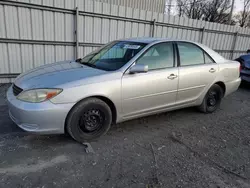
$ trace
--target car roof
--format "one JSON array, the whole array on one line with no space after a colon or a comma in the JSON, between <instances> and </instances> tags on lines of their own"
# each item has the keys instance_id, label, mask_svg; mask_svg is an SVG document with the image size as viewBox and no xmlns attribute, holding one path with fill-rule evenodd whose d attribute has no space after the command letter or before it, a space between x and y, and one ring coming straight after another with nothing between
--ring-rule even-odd
<instances>
[{"instance_id":1,"label":"car roof","mask_svg":"<svg viewBox=\"0 0 250 188\"><path fill-rule=\"evenodd\" d=\"M156 42L161 42L174 41L179 42L177 41L182 42L188 42L196 44L198 44L198 43L188 40L177 39L165 38L149 37L141 37L137 38L132 38L122 39L119 41L126 41L135 42L139 42L148 44Z\"/></svg>"},{"instance_id":2,"label":"car roof","mask_svg":"<svg viewBox=\"0 0 250 188\"><path fill-rule=\"evenodd\" d=\"M147 43L147 44L159 41L172 41L171 39L163 38L146 37L142 37L140 38L130 38L121 40L121 41L125 41L136 42Z\"/></svg>"}]
</instances>

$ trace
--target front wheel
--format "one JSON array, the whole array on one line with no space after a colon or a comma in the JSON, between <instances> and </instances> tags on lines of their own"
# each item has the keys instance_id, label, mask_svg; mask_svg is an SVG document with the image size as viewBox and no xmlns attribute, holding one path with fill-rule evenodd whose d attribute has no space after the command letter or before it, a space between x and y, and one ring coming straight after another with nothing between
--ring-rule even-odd
<instances>
[{"instance_id":1,"label":"front wheel","mask_svg":"<svg viewBox=\"0 0 250 188\"><path fill-rule=\"evenodd\" d=\"M89 98L77 104L70 112L67 118L66 125L66 129L67 131L71 136L73 138L77 141L81 143L91 140L95 139L105 134L110 128L112 120L112 113L108 105L103 101L97 98Z\"/></svg>"},{"instance_id":2,"label":"front wheel","mask_svg":"<svg viewBox=\"0 0 250 188\"><path fill-rule=\"evenodd\" d=\"M209 89L209 90L204 98L202 104L197 108L202 112L207 113L211 113L215 111L219 108L221 101L221 100L223 97L223 91L222 89L219 85L215 84Z\"/></svg>"}]
</instances>

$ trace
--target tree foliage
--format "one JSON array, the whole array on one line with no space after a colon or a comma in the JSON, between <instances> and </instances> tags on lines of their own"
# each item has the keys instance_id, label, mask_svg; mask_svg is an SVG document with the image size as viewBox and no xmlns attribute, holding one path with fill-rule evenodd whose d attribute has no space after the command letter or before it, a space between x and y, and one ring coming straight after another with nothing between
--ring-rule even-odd
<instances>
[{"instance_id":1,"label":"tree foliage","mask_svg":"<svg viewBox=\"0 0 250 188\"><path fill-rule=\"evenodd\" d=\"M250 0L244 0L243 6L243 10L238 13L234 16L234 19L239 23L240 27L250 27Z\"/></svg>"},{"instance_id":2,"label":"tree foliage","mask_svg":"<svg viewBox=\"0 0 250 188\"><path fill-rule=\"evenodd\" d=\"M180 16L186 16L193 19L198 19L207 21L211 22L224 23L229 23L229 14L231 6L231 0L177 0L178 14Z\"/></svg>"}]
</instances>

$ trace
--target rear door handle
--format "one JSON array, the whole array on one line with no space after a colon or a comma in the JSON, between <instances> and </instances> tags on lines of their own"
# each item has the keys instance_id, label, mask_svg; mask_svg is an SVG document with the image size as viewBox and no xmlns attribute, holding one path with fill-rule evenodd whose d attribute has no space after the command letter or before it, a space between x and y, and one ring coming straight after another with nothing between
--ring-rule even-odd
<instances>
[{"instance_id":1,"label":"rear door handle","mask_svg":"<svg viewBox=\"0 0 250 188\"><path fill-rule=\"evenodd\" d=\"M178 76L174 74L170 74L167 78L171 80L172 80L178 77Z\"/></svg>"},{"instance_id":2,"label":"rear door handle","mask_svg":"<svg viewBox=\"0 0 250 188\"><path fill-rule=\"evenodd\" d=\"M213 73L217 71L213 68L212 68L208 71L211 73Z\"/></svg>"}]
</instances>

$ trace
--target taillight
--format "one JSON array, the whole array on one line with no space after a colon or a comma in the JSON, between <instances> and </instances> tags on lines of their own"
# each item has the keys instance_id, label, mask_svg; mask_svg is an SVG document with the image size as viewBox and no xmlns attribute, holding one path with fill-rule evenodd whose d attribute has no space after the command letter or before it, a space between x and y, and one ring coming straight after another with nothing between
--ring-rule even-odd
<instances>
[{"instance_id":1,"label":"taillight","mask_svg":"<svg viewBox=\"0 0 250 188\"><path fill-rule=\"evenodd\" d=\"M242 65L240 63L239 68L240 73L242 69Z\"/></svg>"}]
</instances>

